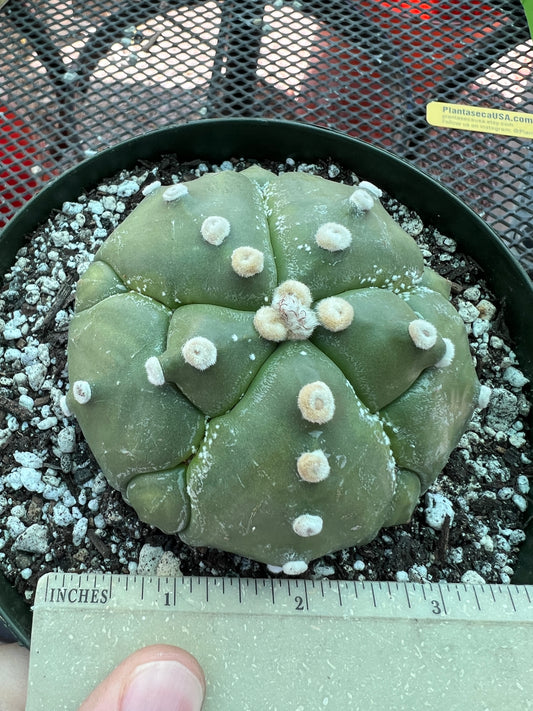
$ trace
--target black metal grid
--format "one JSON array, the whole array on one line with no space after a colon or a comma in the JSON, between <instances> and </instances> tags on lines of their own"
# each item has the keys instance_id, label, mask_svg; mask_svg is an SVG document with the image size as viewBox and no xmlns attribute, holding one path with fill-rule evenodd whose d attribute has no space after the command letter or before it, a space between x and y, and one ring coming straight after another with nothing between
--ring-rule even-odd
<instances>
[{"instance_id":1,"label":"black metal grid","mask_svg":"<svg viewBox=\"0 0 533 711\"><path fill-rule=\"evenodd\" d=\"M272 0L268 4L257 0L63 0L10 0L0 11L0 225L49 179L89 155L123 139L165 125L221 116L258 116L298 120L334 128L396 152L452 188L500 234L529 271L533 271L533 197L531 140L434 128L425 121L425 104L436 100L524 111L533 111L532 69L533 49L520 0Z\"/></svg>"}]
</instances>

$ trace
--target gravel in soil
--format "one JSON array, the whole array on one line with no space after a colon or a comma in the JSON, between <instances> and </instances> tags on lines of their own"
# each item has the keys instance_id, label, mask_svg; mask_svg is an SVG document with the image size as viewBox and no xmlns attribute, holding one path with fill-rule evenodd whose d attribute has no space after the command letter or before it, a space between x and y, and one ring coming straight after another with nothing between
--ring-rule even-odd
<instances>
[{"instance_id":1,"label":"gravel in soil","mask_svg":"<svg viewBox=\"0 0 533 711\"><path fill-rule=\"evenodd\" d=\"M67 388L66 357L67 332L73 305L75 285L101 243L142 198L142 189L157 180L164 184L192 179L206 172L244 168L253 161L231 160L220 165L198 162L184 165L167 155L156 165L144 163L116 176L58 210L30 238L5 276L0 291L0 569L31 605L38 577L48 571L132 573L158 575L216 575L267 577L271 574L263 564L213 549L187 547L175 536L166 536L139 521L117 492L110 488L98 468L74 418L66 417L60 405ZM476 263L458 252L454 239L423 223L419 216L385 195L383 203L403 228L417 240L429 265L452 282L453 303L466 324L480 381L493 390L487 408L478 410L437 482L423 495L409 524L382 530L372 544L343 550L313 562L304 577L384 581L510 583L525 532L532 465L527 419L530 408L528 381L522 372L504 323L505 311L490 292ZM355 185L359 178L335 163L297 164L289 158L284 164L264 165L274 171L303 170Z\"/></svg>"}]
</instances>

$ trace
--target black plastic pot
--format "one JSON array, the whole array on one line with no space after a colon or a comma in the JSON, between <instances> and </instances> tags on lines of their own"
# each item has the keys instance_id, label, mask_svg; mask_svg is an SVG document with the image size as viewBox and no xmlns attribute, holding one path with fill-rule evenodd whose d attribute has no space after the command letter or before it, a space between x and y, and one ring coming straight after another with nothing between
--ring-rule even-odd
<instances>
[{"instance_id":1,"label":"black plastic pot","mask_svg":"<svg viewBox=\"0 0 533 711\"><path fill-rule=\"evenodd\" d=\"M77 199L80 193L120 170L133 167L140 159L153 160L164 154L175 153L180 161L200 159L218 162L234 157L285 160L288 156L310 162L328 158L355 171L360 177L375 183L418 213L424 220L455 239L461 250L472 257L483 269L490 287L504 306L506 320L523 370L529 379L533 381L533 287L527 275L495 233L466 205L442 185L402 160L383 150L333 131L296 123L261 119L222 119L197 122L158 130L115 146L81 163L47 186L16 215L0 234L0 275L13 263L17 251L31 232L65 201ZM0 615L22 643L29 645L31 626L31 614L27 606L0 574ZM533 584L533 526L530 526L513 582Z\"/></svg>"}]
</instances>

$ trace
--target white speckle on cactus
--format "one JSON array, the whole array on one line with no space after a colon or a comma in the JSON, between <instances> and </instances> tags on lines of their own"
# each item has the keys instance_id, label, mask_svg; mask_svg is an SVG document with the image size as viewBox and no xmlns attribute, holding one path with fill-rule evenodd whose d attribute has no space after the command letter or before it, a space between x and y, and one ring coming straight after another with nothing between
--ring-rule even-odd
<instances>
[{"instance_id":1,"label":"white speckle on cactus","mask_svg":"<svg viewBox=\"0 0 533 711\"><path fill-rule=\"evenodd\" d=\"M254 326L260 335L267 340L276 342L280 342L286 340L288 334L286 325L283 322L280 313L275 309L270 306L264 306L257 311L254 317Z\"/></svg>"},{"instance_id":2,"label":"white speckle on cactus","mask_svg":"<svg viewBox=\"0 0 533 711\"><path fill-rule=\"evenodd\" d=\"M330 222L322 225L318 230L315 236L315 240L319 247L332 252L344 250L348 248L352 241L352 236L350 230L344 226L337 223Z\"/></svg>"},{"instance_id":3,"label":"white speckle on cactus","mask_svg":"<svg viewBox=\"0 0 533 711\"><path fill-rule=\"evenodd\" d=\"M358 213L364 213L370 211L374 204L374 196L368 191L358 186L354 191L348 200Z\"/></svg>"},{"instance_id":4,"label":"white speckle on cactus","mask_svg":"<svg viewBox=\"0 0 533 711\"><path fill-rule=\"evenodd\" d=\"M452 341L447 338L443 338L446 348L444 355L442 357L435 365L437 368L448 367L453 362L455 355L455 347Z\"/></svg>"},{"instance_id":5,"label":"white speckle on cactus","mask_svg":"<svg viewBox=\"0 0 533 711\"><path fill-rule=\"evenodd\" d=\"M433 347L437 341L437 331L434 325L429 322L422 319L416 319L409 323L408 329L410 337L416 347L423 350L427 350Z\"/></svg>"},{"instance_id":6,"label":"white speckle on cactus","mask_svg":"<svg viewBox=\"0 0 533 711\"><path fill-rule=\"evenodd\" d=\"M163 192L162 196L164 201L168 202L172 202L184 196L188 193L188 189L186 185L182 183L178 183L169 187Z\"/></svg>"},{"instance_id":7,"label":"white speckle on cactus","mask_svg":"<svg viewBox=\"0 0 533 711\"><path fill-rule=\"evenodd\" d=\"M221 216L208 216L203 222L201 226L201 234L204 240L212 245L219 246L230 233L230 224L228 220Z\"/></svg>"},{"instance_id":8,"label":"white speckle on cactus","mask_svg":"<svg viewBox=\"0 0 533 711\"><path fill-rule=\"evenodd\" d=\"M364 180L359 183L358 188L363 189L370 193L374 198L380 199L383 194L382 190L372 183Z\"/></svg>"},{"instance_id":9,"label":"white speckle on cactus","mask_svg":"<svg viewBox=\"0 0 533 711\"><path fill-rule=\"evenodd\" d=\"M161 187L161 182L157 180L152 182L143 188L142 193L145 197L151 194L156 190Z\"/></svg>"},{"instance_id":10,"label":"white speckle on cactus","mask_svg":"<svg viewBox=\"0 0 533 711\"><path fill-rule=\"evenodd\" d=\"M297 461L297 470L300 477L305 481L311 483L317 483L326 479L330 473L330 466L327 458L322 450L314 450L316 451L302 453Z\"/></svg>"},{"instance_id":11,"label":"white speckle on cactus","mask_svg":"<svg viewBox=\"0 0 533 711\"><path fill-rule=\"evenodd\" d=\"M206 338L200 336L189 339L182 348L182 354L186 362L193 367L201 371L205 370L215 364L217 359L217 350L213 342Z\"/></svg>"},{"instance_id":12,"label":"white speckle on cactus","mask_svg":"<svg viewBox=\"0 0 533 711\"><path fill-rule=\"evenodd\" d=\"M279 308L279 304L282 299L288 296L295 297L303 306L308 307L312 304L312 299L311 292L308 286L301 282L296 280L287 280L279 285L275 290L272 301L272 306L275 308Z\"/></svg>"},{"instance_id":13,"label":"white speckle on cactus","mask_svg":"<svg viewBox=\"0 0 533 711\"><path fill-rule=\"evenodd\" d=\"M309 537L317 535L321 533L323 526L323 521L320 516L309 514L302 514L295 519L292 524L293 531L299 536L304 537Z\"/></svg>"},{"instance_id":14,"label":"white speckle on cactus","mask_svg":"<svg viewBox=\"0 0 533 711\"><path fill-rule=\"evenodd\" d=\"M247 278L257 275L263 271L264 263L264 254L260 250L247 246L243 246L234 250L231 257L231 264L234 271L241 277Z\"/></svg>"},{"instance_id":15,"label":"white speckle on cactus","mask_svg":"<svg viewBox=\"0 0 533 711\"><path fill-rule=\"evenodd\" d=\"M331 331L336 332L344 330L352 323L354 315L354 310L350 303L340 297L329 297L319 302L317 309L318 319L322 326Z\"/></svg>"},{"instance_id":16,"label":"white speckle on cactus","mask_svg":"<svg viewBox=\"0 0 533 711\"><path fill-rule=\"evenodd\" d=\"M293 560L286 563L282 566L282 570L284 574L293 576L302 574L307 571L308 567L307 563L304 561Z\"/></svg>"},{"instance_id":17,"label":"white speckle on cactus","mask_svg":"<svg viewBox=\"0 0 533 711\"><path fill-rule=\"evenodd\" d=\"M159 359L155 356L151 356L145 363L145 368L149 382L156 386L161 386L165 383L165 379L163 371Z\"/></svg>"},{"instance_id":18,"label":"white speckle on cactus","mask_svg":"<svg viewBox=\"0 0 533 711\"><path fill-rule=\"evenodd\" d=\"M316 381L307 384L300 389L298 397L298 407L304 419L310 422L321 424L325 423L331 420L334 414L335 408L335 403L333 394L330 388L322 381Z\"/></svg>"},{"instance_id":19,"label":"white speckle on cactus","mask_svg":"<svg viewBox=\"0 0 533 711\"><path fill-rule=\"evenodd\" d=\"M90 400L92 395L91 386L87 381L79 380L75 381L72 387L72 393L75 400L80 404L87 404Z\"/></svg>"},{"instance_id":20,"label":"white speckle on cactus","mask_svg":"<svg viewBox=\"0 0 533 711\"><path fill-rule=\"evenodd\" d=\"M485 385L480 385L480 391L478 397L478 409L485 409L488 405L492 392L491 388Z\"/></svg>"}]
</instances>

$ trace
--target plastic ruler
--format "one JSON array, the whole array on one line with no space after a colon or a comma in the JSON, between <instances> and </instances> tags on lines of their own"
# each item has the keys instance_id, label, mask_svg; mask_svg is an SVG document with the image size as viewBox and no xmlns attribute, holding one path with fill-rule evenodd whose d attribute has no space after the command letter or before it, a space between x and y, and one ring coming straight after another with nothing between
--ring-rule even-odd
<instances>
[{"instance_id":1,"label":"plastic ruler","mask_svg":"<svg viewBox=\"0 0 533 711\"><path fill-rule=\"evenodd\" d=\"M323 580L187 577L169 578L51 573L40 579L34 609L27 711L75 711L92 689L126 656L142 646L159 642L180 645L195 655L205 670L208 686L205 711L322 711L414 709L477 711L533 708L533 586L385 583Z\"/></svg>"}]
</instances>

